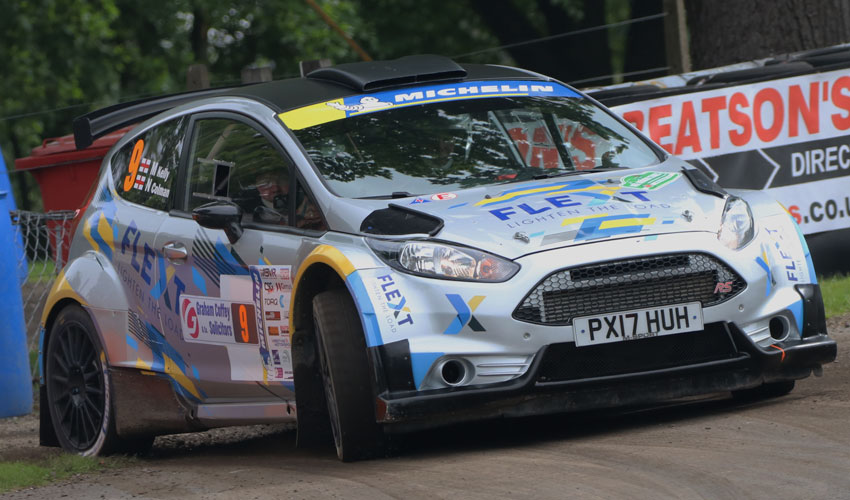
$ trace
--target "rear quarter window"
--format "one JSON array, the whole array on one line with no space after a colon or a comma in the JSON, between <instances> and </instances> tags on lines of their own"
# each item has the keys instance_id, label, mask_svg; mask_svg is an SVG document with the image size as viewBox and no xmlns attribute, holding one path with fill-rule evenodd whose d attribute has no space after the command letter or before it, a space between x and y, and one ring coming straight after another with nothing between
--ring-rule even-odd
<instances>
[{"instance_id":1,"label":"rear quarter window","mask_svg":"<svg viewBox=\"0 0 850 500\"><path fill-rule=\"evenodd\" d=\"M120 196L128 201L159 210L167 210L169 198L177 175L188 119L183 117L154 127L139 135L119 150L111 159L115 188Z\"/></svg>"}]
</instances>

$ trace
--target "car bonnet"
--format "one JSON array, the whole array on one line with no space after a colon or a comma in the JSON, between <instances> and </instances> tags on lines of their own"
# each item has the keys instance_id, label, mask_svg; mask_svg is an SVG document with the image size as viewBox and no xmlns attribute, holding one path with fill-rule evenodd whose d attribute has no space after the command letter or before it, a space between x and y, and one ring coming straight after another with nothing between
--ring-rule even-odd
<instances>
[{"instance_id":1,"label":"car bonnet","mask_svg":"<svg viewBox=\"0 0 850 500\"><path fill-rule=\"evenodd\" d=\"M698 191L680 169L670 168L679 160L668 160L664 166L637 170L613 171L508 184L401 199L390 203L392 207L423 213L441 220L444 225L432 236L436 239L477 248L512 259L541 250L592 243L597 241L633 237L654 238L661 234L699 231L718 232L725 198Z\"/></svg>"}]
</instances>

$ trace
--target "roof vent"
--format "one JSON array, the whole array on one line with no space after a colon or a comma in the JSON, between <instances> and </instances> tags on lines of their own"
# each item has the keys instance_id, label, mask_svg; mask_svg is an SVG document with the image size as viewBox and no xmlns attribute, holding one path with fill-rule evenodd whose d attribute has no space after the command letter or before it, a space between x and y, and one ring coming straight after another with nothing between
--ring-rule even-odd
<instances>
[{"instance_id":1,"label":"roof vent","mask_svg":"<svg viewBox=\"0 0 850 500\"><path fill-rule=\"evenodd\" d=\"M463 79L467 74L466 70L450 59L443 56L433 55L414 55L388 61L380 61L340 64L333 67L316 69L308 74L307 78L329 81L349 87L359 91L371 91L398 86L429 82L454 81Z\"/></svg>"}]
</instances>

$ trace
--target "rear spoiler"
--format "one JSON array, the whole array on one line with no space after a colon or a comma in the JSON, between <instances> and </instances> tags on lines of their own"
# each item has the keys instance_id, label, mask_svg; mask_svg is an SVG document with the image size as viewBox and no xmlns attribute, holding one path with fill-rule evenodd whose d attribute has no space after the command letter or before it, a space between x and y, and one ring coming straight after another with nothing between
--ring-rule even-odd
<instances>
[{"instance_id":1,"label":"rear spoiler","mask_svg":"<svg viewBox=\"0 0 850 500\"><path fill-rule=\"evenodd\" d=\"M199 99L219 95L230 91L232 87L225 88L206 89L163 96L159 96L112 105L75 118L73 122L73 129L76 148L80 150L87 148L98 138L108 133L121 128L144 120L169 109Z\"/></svg>"}]
</instances>

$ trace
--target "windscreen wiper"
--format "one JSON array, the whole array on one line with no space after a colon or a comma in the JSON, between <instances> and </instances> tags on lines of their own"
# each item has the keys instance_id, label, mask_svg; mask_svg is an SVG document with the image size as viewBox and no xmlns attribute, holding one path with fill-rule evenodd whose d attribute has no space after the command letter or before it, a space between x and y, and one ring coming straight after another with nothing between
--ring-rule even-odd
<instances>
[{"instance_id":1,"label":"windscreen wiper","mask_svg":"<svg viewBox=\"0 0 850 500\"><path fill-rule=\"evenodd\" d=\"M392 199L420 196L406 191L395 191L390 194L386 194L369 196L359 197L355 199Z\"/></svg>"},{"instance_id":2,"label":"windscreen wiper","mask_svg":"<svg viewBox=\"0 0 850 500\"><path fill-rule=\"evenodd\" d=\"M588 173L592 173L609 171L627 169L627 167L596 167L596 168L584 170L576 170L546 174L539 174L532 177L535 180L569 176L580 175Z\"/></svg>"}]
</instances>

